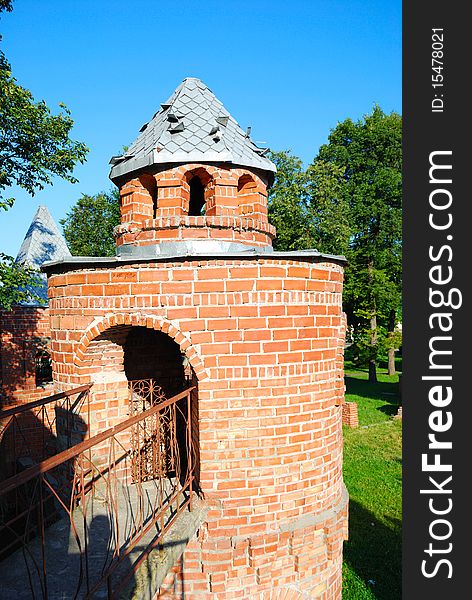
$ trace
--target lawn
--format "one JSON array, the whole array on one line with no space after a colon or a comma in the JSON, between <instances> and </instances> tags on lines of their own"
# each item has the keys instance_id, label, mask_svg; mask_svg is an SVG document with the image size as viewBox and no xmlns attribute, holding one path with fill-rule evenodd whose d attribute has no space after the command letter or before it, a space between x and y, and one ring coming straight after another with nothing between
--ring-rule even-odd
<instances>
[{"instance_id":1,"label":"lawn","mask_svg":"<svg viewBox=\"0 0 472 600\"><path fill-rule=\"evenodd\" d=\"M348 362L346 373L346 400L358 402L360 428L354 430L344 427L344 478L350 497L349 540L344 546L343 585L343 600L400 600L401 594L401 420L392 419L398 408L398 375L388 377L384 369L380 369L378 384L368 384L366 371L354 370Z\"/></svg>"}]
</instances>

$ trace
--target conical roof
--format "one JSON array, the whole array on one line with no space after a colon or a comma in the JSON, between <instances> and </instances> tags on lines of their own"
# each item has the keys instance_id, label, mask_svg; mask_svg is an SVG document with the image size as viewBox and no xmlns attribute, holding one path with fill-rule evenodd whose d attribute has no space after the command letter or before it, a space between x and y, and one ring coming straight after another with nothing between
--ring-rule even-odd
<instances>
[{"instance_id":1,"label":"conical roof","mask_svg":"<svg viewBox=\"0 0 472 600\"><path fill-rule=\"evenodd\" d=\"M148 123L141 128L139 136L131 145L123 156L112 158L110 176L112 180L141 168L156 164L198 162L229 162L236 165L256 168L272 172L276 171L275 165L263 155L268 151L253 144L249 136L250 127L245 133L212 92L199 78L186 78Z\"/></svg>"},{"instance_id":2,"label":"conical roof","mask_svg":"<svg viewBox=\"0 0 472 600\"><path fill-rule=\"evenodd\" d=\"M71 255L64 238L46 206L40 204L35 214L18 253L16 258L16 262L38 269L47 261L57 261L71 256ZM37 287L32 288L33 291L46 301L48 297L47 292L47 277L42 273L43 284L41 288ZM22 302L21 305L34 305L38 302Z\"/></svg>"}]
</instances>

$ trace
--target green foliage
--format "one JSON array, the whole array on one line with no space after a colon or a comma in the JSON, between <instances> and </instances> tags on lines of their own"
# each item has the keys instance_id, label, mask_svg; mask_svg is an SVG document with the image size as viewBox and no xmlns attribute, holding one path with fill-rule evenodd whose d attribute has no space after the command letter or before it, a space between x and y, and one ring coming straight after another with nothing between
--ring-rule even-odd
<instances>
[{"instance_id":1,"label":"green foliage","mask_svg":"<svg viewBox=\"0 0 472 600\"><path fill-rule=\"evenodd\" d=\"M0 0L0 12L4 11L11 12L13 8L12 4L12 0Z\"/></svg>"},{"instance_id":2,"label":"green foliage","mask_svg":"<svg viewBox=\"0 0 472 600\"><path fill-rule=\"evenodd\" d=\"M277 228L277 236L274 242L274 248L278 250L287 250L315 249L327 253L341 254L346 250L349 237L349 228L346 207L342 191L344 186L343 169L335 165L319 160L305 170L300 159L292 154L290 150L270 153L269 157L275 164L277 168L274 184L269 192L269 220Z\"/></svg>"},{"instance_id":3,"label":"green foliage","mask_svg":"<svg viewBox=\"0 0 472 600\"><path fill-rule=\"evenodd\" d=\"M385 347L387 351L392 348L398 350L402 345L402 331L397 329L393 330L395 331L389 333L389 334L385 339Z\"/></svg>"},{"instance_id":4,"label":"green foliage","mask_svg":"<svg viewBox=\"0 0 472 600\"><path fill-rule=\"evenodd\" d=\"M346 201L344 191L345 184L344 175L344 168L335 164L318 159L307 169L307 188L309 196L310 218L314 228L314 245L321 252L338 255L346 254L350 236L349 207Z\"/></svg>"},{"instance_id":5,"label":"green foliage","mask_svg":"<svg viewBox=\"0 0 472 600\"><path fill-rule=\"evenodd\" d=\"M401 116L396 113L386 114L376 105L370 114L356 122L348 119L339 124L330 134L328 143L320 148L318 159L331 163L344 169L344 191L349 217L351 235L347 255L349 262L346 272L344 300L349 323L354 325L356 336L355 342L371 363L375 365L387 330L395 320L391 313L399 317L401 308L402 249L402 181L401 177L402 159L402 129Z\"/></svg>"},{"instance_id":6,"label":"green foliage","mask_svg":"<svg viewBox=\"0 0 472 600\"><path fill-rule=\"evenodd\" d=\"M120 223L120 212L119 193L116 189L107 193L103 192L92 196L84 194L60 222L63 227L64 233L69 249L73 255L88 256L114 256L116 248L113 233L113 228Z\"/></svg>"},{"instance_id":7,"label":"green foliage","mask_svg":"<svg viewBox=\"0 0 472 600\"><path fill-rule=\"evenodd\" d=\"M1 101L0 122L0 208L6 209L13 204L14 198L4 198L3 191L7 188L16 184L32 195L37 191L52 183L52 178L56 175L72 183L78 182L72 175L73 168L77 162L83 163L88 150L82 142L73 141L68 137L73 125L69 110L62 103L59 115L52 115L44 101L35 102L31 93L17 84L10 71L9 66L6 62L0 69L0 97Z\"/></svg>"},{"instance_id":8,"label":"green foliage","mask_svg":"<svg viewBox=\"0 0 472 600\"><path fill-rule=\"evenodd\" d=\"M30 267L16 263L12 257L4 254L0 252L0 308L6 310L10 310L14 304L24 301L35 301L42 302L42 299L35 293L34 288L42 284L41 275L34 269Z\"/></svg>"},{"instance_id":9,"label":"green foliage","mask_svg":"<svg viewBox=\"0 0 472 600\"><path fill-rule=\"evenodd\" d=\"M277 152L271 152L267 157L276 164L277 172L274 183L269 192L268 206L269 220L277 228L277 236L274 242L274 250L290 250L305 249L313 247L314 227L310 217L309 202L307 190L307 177L301 161L298 157L292 155L290 150Z\"/></svg>"},{"instance_id":10,"label":"green foliage","mask_svg":"<svg viewBox=\"0 0 472 600\"><path fill-rule=\"evenodd\" d=\"M33 196L36 192L52 182L54 176L58 176L72 183L78 181L71 175L76 162L83 163L88 150L84 144L70 139L69 134L73 125L69 110L61 103L59 115L53 115L44 101L36 102L29 91L17 84L4 53L0 49L0 209L7 210L14 204L14 197L5 197L4 191L13 185L17 185ZM11 257L0 253L0 308L9 309L17 302L35 296L31 289L40 282L33 270L15 263ZM0 0L0 12L12 12L12 0Z\"/></svg>"}]
</instances>

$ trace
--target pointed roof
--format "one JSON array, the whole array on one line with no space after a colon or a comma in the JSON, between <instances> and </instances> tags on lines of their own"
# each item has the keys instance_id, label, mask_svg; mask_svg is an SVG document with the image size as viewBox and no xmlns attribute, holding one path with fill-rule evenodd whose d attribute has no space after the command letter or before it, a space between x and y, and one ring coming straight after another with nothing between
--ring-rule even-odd
<instances>
[{"instance_id":1,"label":"pointed roof","mask_svg":"<svg viewBox=\"0 0 472 600\"><path fill-rule=\"evenodd\" d=\"M40 268L44 262L60 260L71 256L65 240L46 206L40 204L35 214L18 253L16 258L16 262L27 265L36 269ZM48 296L47 291L47 278L42 274L43 284L41 288L35 287L33 291L47 301ZM21 305L38 305L32 301L30 302L22 302Z\"/></svg>"},{"instance_id":2,"label":"pointed roof","mask_svg":"<svg viewBox=\"0 0 472 600\"><path fill-rule=\"evenodd\" d=\"M236 165L251 167L273 172L277 171L275 165L263 155L269 150L260 148L253 143L249 137L250 127L245 133L212 92L199 78L189 78L185 79L149 122L142 126L139 136L131 145L123 156L113 157L110 162L112 166L110 176L112 180L141 168L156 164L198 162L230 162Z\"/></svg>"}]
</instances>

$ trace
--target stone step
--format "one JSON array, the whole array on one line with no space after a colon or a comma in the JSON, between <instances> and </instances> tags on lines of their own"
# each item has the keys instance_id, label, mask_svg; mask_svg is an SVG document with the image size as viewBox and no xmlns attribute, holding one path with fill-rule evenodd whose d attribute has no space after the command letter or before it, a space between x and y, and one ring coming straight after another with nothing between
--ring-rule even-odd
<instances>
[{"instance_id":1,"label":"stone step","mask_svg":"<svg viewBox=\"0 0 472 600\"><path fill-rule=\"evenodd\" d=\"M82 560L82 582L80 578L81 567L80 548L75 537L80 537L82 549L85 542L84 528L88 533L87 539L88 573L91 588L100 579L104 568L109 565L113 557L113 549L116 545L122 550L128 546L134 522L140 519L150 522L153 500L159 488L157 480L143 483L142 501L140 507L136 485L120 485L116 496L118 512L114 514L105 486L99 485L86 499L85 519L81 505L73 512L73 526L65 515L46 529L45 553L47 573L47 595L41 590L42 556L39 538L32 540L24 550L19 549L0 563L1 600L29 600L33 598L46 598L50 600L81 600L87 594L85 564ZM186 545L204 521L207 513L206 505L195 493L192 498L192 510L184 509L176 518L157 546L159 524L154 524L112 574L112 588L119 600L151 600L167 574L184 550ZM123 587L118 592L119 582L123 580L144 552L153 544L157 545L144 559ZM107 589L105 581L92 596L98 599L107 598ZM171 492L174 482L166 480L167 494ZM165 523L170 520L172 511L170 506L164 518Z\"/></svg>"}]
</instances>

